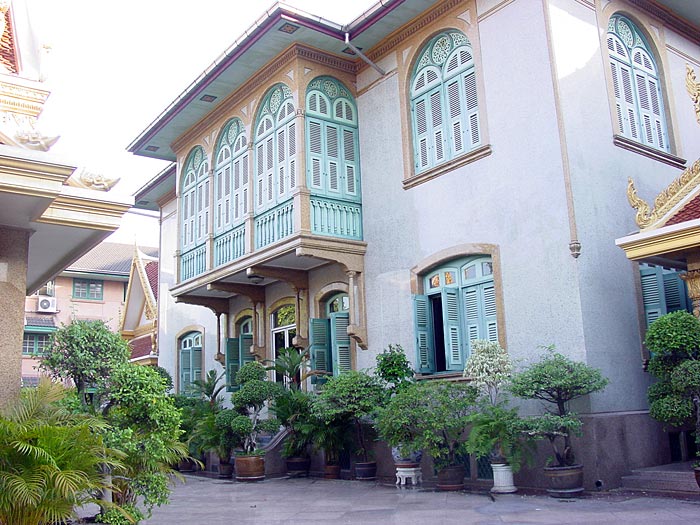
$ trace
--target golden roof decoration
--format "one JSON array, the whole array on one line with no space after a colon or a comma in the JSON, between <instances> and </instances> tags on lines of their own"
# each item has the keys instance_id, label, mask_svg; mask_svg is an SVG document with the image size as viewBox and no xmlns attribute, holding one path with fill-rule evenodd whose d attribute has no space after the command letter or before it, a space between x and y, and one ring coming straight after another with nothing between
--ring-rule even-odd
<instances>
[{"instance_id":1,"label":"golden roof decoration","mask_svg":"<svg viewBox=\"0 0 700 525\"><path fill-rule=\"evenodd\" d=\"M686 64L686 87L691 99L693 103L697 121L700 125L700 83L697 82L696 77L694 70L689 66L691 65Z\"/></svg>"}]
</instances>

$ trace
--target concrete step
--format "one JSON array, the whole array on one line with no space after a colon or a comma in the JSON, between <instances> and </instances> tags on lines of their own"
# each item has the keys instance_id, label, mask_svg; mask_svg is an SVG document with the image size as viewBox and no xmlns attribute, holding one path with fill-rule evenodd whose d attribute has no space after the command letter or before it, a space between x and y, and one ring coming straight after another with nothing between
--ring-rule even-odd
<instances>
[{"instance_id":1,"label":"concrete step","mask_svg":"<svg viewBox=\"0 0 700 525\"><path fill-rule=\"evenodd\" d=\"M689 467L684 470L674 469L653 468L637 469L633 470L631 475L622 477L620 489L673 492L676 491L685 493L690 492L696 493L700 490L695 480L694 473Z\"/></svg>"}]
</instances>

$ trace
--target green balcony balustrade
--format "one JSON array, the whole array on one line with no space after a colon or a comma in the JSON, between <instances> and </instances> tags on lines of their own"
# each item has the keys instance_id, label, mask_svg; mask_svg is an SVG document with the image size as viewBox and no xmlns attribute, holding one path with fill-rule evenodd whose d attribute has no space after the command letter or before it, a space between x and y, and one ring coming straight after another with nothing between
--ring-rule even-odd
<instances>
[{"instance_id":1,"label":"green balcony balustrade","mask_svg":"<svg viewBox=\"0 0 700 525\"><path fill-rule=\"evenodd\" d=\"M290 235L294 232L293 215L293 199L289 200L263 213L255 218L255 248L259 249L269 245Z\"/></svg>"},{"instance_id":2,"label":"green balcony balustrade","mask_svg":"<svg viewBox=\"0 0 700 525\"><path fill-rule=\"evenodd\" d=\"M214 266L218 267L241 257L245 254L245 224L241 224L233 229L217 236L214 240Z\"/></svg>"},{"instance_id":3,"label":"green balcony balustrade","mask_svg":"<svg viewBox=\"0 0 700 525\"><path fill-rule=\"evenodd\" d=\"M180 258L181 266L180 280L185 281L203 273L206 269L206 247L204 244L182 254Z\"/></svg>"},{"instance_id":4,"label":"green balcony balustrade","mask_svg":"<svg viewBox=\"0 0 700 525\"><path fill-rule=\"evenodd\" d=\"M362 213L360 204L337 200L316 196L311 196L310 201L311 225L313 234L337 237L356 240L362 240Z\"/></svg>"}]
</instances>

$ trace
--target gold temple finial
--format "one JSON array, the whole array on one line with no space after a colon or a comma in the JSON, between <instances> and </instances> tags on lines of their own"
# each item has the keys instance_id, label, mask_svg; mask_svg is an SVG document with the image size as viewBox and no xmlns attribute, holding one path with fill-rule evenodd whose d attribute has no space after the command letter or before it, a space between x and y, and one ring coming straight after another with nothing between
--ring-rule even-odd
<instances>
[{"instance_id":1,"label":"gold temple finial","mask_svg":"<svg viewBox=\"0 0 700 525\"><path fill-rule=\"evenodd\" d=\"M694 70L689 66L691 65L686 64L686 87L689 94L693 103L697 121L700 125L700 83L697 82L696 77Z\"/></svg>"},{"instance_id":2,"label":"gold temple finial","mask_svg":"<svg viewBox=\"0 0 700 525\"><path fill-rule=\"evenodd\" d=\"M627 197L631 207L637 210L635 221L640 228L644 228L651 224L656 218L656 213L650 209L649 204L638 196L634 183L631 177L628 177Z\"/></svg>"}]
</instances>

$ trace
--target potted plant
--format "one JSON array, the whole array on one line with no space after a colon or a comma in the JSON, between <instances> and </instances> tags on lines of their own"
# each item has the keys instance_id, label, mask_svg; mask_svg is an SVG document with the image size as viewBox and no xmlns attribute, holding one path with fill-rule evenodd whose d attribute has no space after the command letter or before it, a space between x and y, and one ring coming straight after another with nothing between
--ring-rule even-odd
<instances>
[{"instance_id":1,"label":"potted plant","mask_svg":"<svg viewBox=\"0 0 700 525\"><path fill-rule=\"evenodd\" d=\"M300 349L293 347L289 347L280 349L277 357L273 360L264 360L268 365L265 370L270 370L275 372L276 376L284 378L285 385L289 388L298 390L307 378L319 375L326 374L326 372L314 370L310 370L310 364L309 351Z\"/></svg>"},{"instance_id":2,"label":"potted plant","mask_svg":"<svg viewBox=\"0 0 700 525\"><path fill-rule=\"evenodd\" d=\"M549 346L545 355L540 359L512 377L510 390L514 395L526 399L541 400L550 405L544 415L528 419L528 434L536 438L546 438L552 447L555 463L543 469L550 482L549 494L553 497L577 497L583 492L583 466L576 461L572 446L571 435L581 435L582 420L570 409L570 402L581 397L604 389L609 382L599 371L581 362L576 362L555 351L553 346Z\"/></svg>"},{"instance_id":3,"label":"potted plant","mask_svg":"<svg viewBox=\"0 0 700 525\"><path fill-rule=\"evenodd\" d=\"M272 409L279 422L285 427L287 434L282 448L281 455L286 458L288 475L292 477L308 475L310 464L309 450L312 443L314 426L311 421L313 398L311 394L295 388L286 390L277 397Z\"/></svg>"},{"instance_id":4,"label":"potted plant","mask_svg":"<svg viewBox=\"0 0 700 525\"><path fill-rule=\"evenodd\" d=\"M322 411L321 407L316 407L317 400L314 400L314 405L313 414L308 423L308 428L312 438L312 449L316 452L322 450L324 459L324 479L338 479L340 476L340 456L350 445L349 438L351 431L351 424L346 418L332 417Z\"/></svg>"},{"instance_id":5,"label":"potted plant","mask_svg":"<svg viewBox=\"0 0 700 525\"><path fill-rule=\"evenodd\" d=\"M370 438L367 434L372 427L368 425L370 417L377 407L381 406L385 398L383 386L377 378L364 372L352 370L329 379L318 398L314 408L318 417L327 421L340 420L346 420L353 425L356 447L356 452L360 459L355 464L355 475L356 479L369 480L376 479L376 462L371 457Z\"/></svg>"},{"instance_id":6,"label":"potted plant","mask_svg":"<svg viewBox=\"0 0 700 525\"><path fill-rule=\"evenodd\" d=\"M690 426L695 429L695 440L697 447L697 461L693 464L696 481L700 487L700 321L691 314L684 311L677 311L660 317L649 328L645 337L645 344L652 354L648 366L648 371L659 380L648 388L648 395L650 406L650 415L656 420L675 427Z\"/></svg>"},{"instance_id":7,"label":"potted plant","mask_svg":"<svg viewBox=\"0 0 700 525\"><path fill-rule=\"evenodd\" d=\"M422 450L430 455L438 472L438 489L443 490L459 490L463 488L465 471L464 459L468 452L466 442L469 419L476 407L478 392L474 386L468 384L438 380L432 380L413 383L395 394L386 405L378 410L376 424L380 437L392 446L400 446L403 455Z\"/></svg>"},{"instance_id":8,"label":"potted plant","mask_svg":"<svg viewBox=\"0 0 700 525\"><path fill-rule=\"evenodd\" d=\"M414 381L414 371L401 345L397 344L390 344L381 354L377 354L376 361L375 375L383 382L386 394L387 401L393 397L398 391L401 391ZM422 458L422 451L416 451L404 456L402 453L402 448L399 444L398 446L392 446L392 455L396 468L417 468Z\"/></svg>"},{"instance_id":9,"label":"potted plant","mask_svg":"<svg viewBox=\"0 0 700 525\"><path fill-rule=\"evenodd\" d=\"M530 448L531 441L523 431L523 423L516 408L509 408L507 399L503 392L509 383L514 368L507 352L496 342L475 339L471 344L471 353L465 364L464 376L470 379L479 390L479 411L469 417L472 425L467 443L468 451L480 457L488 456L494 473L494 485L490 492L499 493L510 493L518 491L513 482L513 472L519 470L524 452Z\"/></svg>"},{"instance_id":10,"label":"potted plant","mask_svg":"<svg viewBox=\"0 0 700 525\"><path fill-rule=\"evenodd\" d=\"M180 410L181 416L181 423L180 427L183 432L179 438L181 442L187 445L188 449L189 457L181 460L178 465L179 472L191 472L203 468L203 464L201 460L196 458L201 455L201 447L197 442L195 436L195 431L198 424L202 418L208 411L208 404L202 399L180 394L172 395L174 405Z\"/></svg>"},{"instance_id":11,"label":"potted plant","mask_svg":"<svg viewBox=\"0 0 700 525\"><path fill-rule=\"evenodd\" d=\"M227 423L235 436L236 444L240 447L235 456L236 481L259 481L264 479L264 455L257 447L258 436L262 432L275 433L279 428L279 421L273 418L261 419L261 413L266 405L274 402L281 392L281 388L277 383L266 381L266 369L260 362L249 362L242 366L236 375L236 383L240 386L239 390L232 394L233 409L237 414Z\"/></svg>"}]
</instances>

